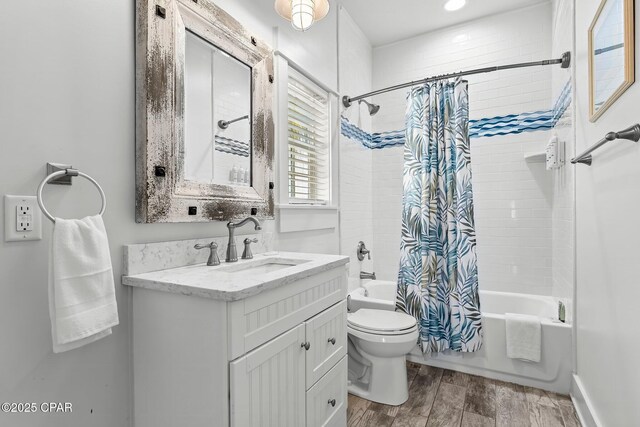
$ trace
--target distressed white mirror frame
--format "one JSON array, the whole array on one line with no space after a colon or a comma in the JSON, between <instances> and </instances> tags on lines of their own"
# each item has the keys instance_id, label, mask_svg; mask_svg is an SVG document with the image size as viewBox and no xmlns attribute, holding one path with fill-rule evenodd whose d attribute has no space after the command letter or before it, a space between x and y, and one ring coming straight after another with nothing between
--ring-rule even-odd
<instances>
[{"instance_id":1,"label":"distressed white mirror frame","mask_svg":"<svg viewBox=\"0 0 640 427\"><path fill-rule=\"evenodd\" d=\"M635 82L635 40L634 17L634 0L617 0L623 2L624 48L624 79L617 88L599 108L596 108L596 92L595 45L595 30L607 3L615 0L602 0L598 9L589 28L588 35L589 69L589 99L590 121L594 122Z\"/></svg>"},{"instance_id":2,"label":"distressed white mirror frame","mask_svg":"<svg viewBox=\"0 0 640 427\"><path fill-rule=\"evenodd\" d=\"M255 215L261 218L274 218L273 178L274 140L274 125L272 99L273 85L273 53L270 47L247 32L242 25L209 0L137 0L137 55L136 73L137 95L136 176L136 221L149 223L162 222L200 222L231 219ZM252 71L251 152L251 186L247 187L192 182L184 179L184 77L186 28L250 67Z\"/></svg>"}]
</instances>

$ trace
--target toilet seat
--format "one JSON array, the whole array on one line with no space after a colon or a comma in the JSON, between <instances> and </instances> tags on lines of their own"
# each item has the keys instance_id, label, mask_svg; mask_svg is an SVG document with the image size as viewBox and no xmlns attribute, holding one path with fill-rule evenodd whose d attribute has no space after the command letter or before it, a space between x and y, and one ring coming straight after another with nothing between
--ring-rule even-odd
<instances>
[{"instance_id":1,"label":"toilet seat","mask_svg":"<svg viewBox=\"0 0 640 427\"><path fill-rule=\"evenodd\" d=\"M404 313L384 310L368 309L361 309L349 315L347 319L348 327L355 330L369 334L380 335L404 335L409 334L417 329L417 324L415 318Z\"/></svg>"}]
</instances>

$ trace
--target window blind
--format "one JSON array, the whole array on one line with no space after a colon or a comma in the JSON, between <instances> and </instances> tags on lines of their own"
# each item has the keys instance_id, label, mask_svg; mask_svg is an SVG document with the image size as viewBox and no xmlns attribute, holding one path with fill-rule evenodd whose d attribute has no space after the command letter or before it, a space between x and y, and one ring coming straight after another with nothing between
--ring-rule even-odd
<instances>
[{"instance_id":1,"label":"window blind","mask_svg":"<svg viewBox=\"0 0 640 427\"><path fill-rule=\"evenodd\" d=\"M294 70L290 69L288 85L288 172L289 202L293 204L326 204L329 200L330 169L329 160L329 110L328 93Z\"/></svg>"}]
</instances>

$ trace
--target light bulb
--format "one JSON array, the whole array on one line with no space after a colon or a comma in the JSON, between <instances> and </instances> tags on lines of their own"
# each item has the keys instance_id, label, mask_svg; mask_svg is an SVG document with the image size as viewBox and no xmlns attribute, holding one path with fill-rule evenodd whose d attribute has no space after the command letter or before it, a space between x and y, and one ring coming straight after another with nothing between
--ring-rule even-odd
<instances>
[{"instance_id":1,"label":"light bulb","mask_svg":"<svg viewBox=\"0 0 640 427\"><path fill-rule=\"evenodd\" d=\"M297 30L304 31L311 27L314 22L314 18L315 0L291 0L291 22L293 27Z\"/></svg>"}]
</instances>

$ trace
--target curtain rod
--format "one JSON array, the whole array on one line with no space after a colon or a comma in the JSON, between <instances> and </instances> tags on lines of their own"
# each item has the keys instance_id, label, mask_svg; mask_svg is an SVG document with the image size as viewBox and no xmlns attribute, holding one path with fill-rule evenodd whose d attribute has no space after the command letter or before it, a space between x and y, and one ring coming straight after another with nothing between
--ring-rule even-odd
<instances>
[{"instance_id":1,"label":"curtain rod","mask_svg":"<svg viewBox=\"0 0 640 427\"><path fill-rule=\"evenodd\" d=\"M487 67L435 76L392 86L367 93L355 97L343 96L342 101L343 105L347 108L351 106L353 102L372 96L396 90L434 81L469 75L486 73L503 70L536 66L540 66L560 64L562 68L569 68L571 61L571 52L564 52L561 58L557 59L546 60Z\"/></svg>"}]
</instances>

